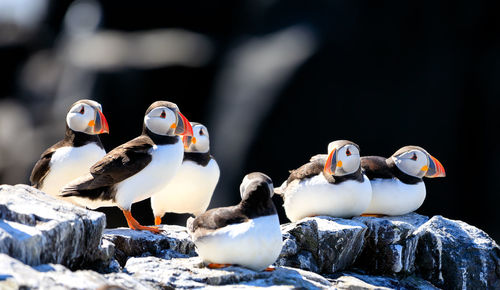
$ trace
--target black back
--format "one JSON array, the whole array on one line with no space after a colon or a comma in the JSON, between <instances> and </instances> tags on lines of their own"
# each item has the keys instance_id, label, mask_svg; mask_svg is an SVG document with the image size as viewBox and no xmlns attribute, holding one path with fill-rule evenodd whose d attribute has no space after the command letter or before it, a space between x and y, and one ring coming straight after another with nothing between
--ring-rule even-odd
<instances>
[{"instance_id":1,"label":"black back","mask_svg":"<svg viewBox=\"0 0 500 290\"><path fill-rule=\"evenodd\" d=\"M364 172L370 180L377 178L388 179L397 178L402 182L406 184L415 184L422 181L422 179L417 177L411 176L403 172L399 169L391 158L386 158L378 156L365 156L361 158L361 166Z\"/></svg>"}]
</instances>

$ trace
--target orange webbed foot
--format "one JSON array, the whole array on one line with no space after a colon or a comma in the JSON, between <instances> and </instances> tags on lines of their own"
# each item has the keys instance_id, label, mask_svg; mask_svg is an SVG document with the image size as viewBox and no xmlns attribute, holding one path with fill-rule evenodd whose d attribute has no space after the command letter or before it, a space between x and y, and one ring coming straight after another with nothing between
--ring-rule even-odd
<instances>
[{"instance_id":1,"label":"orange webbed foot","mask_svg":"<svg viewBox=\"0 0 500 290\"><path fill-rule=\"evenodd\" d=\"M208 268L213 269L219 269L231 266L233 264L221 264L215 263L211 263L207 265Z\"/></svg>"},{"instance_id":2,"label":"orange webbed foot","mask_svg":"<svg viewBox=\"0 0 500 290\"><path fill-rule=\"evenodd\" d=\"M386 216L387 215L381 214L361 214L361 216L366 217L376 217L378 218Z\"/></svg>"},{"instance_id":3,"label":"orange webbed foot","mask_svg":"<svg viewBox=\"0 0 500 290\"><path fill-rule=\"evenodd\" d=\"M155 218L155 225L160 225L162 221L161 217L157 216Z\"/></svg>"},{"instance_id":4,"label":"orange webbed foot","mask_svg":"<svg viewBox=\"0 0 500 290\"><path fill-rule=\"evenodd\" d=\"M272 272L276 270L276 268L272 267L268 267L263 271L268 272Z\"/></svg>"},{"instance_id":5,"label":"orange webbed foot","mask_svg":"<svg viewBox=\"0 0 500 290\"><path fill-rule=\"evenodd\" d=\"M127 221L128 226L132 229L137 230L146 230L156 234L158 234L162 232L157 226L151 227L141 225L137 220L135 220L131 214L131 212L127 210L122 210Z\"/></svg>"}]
</instances>

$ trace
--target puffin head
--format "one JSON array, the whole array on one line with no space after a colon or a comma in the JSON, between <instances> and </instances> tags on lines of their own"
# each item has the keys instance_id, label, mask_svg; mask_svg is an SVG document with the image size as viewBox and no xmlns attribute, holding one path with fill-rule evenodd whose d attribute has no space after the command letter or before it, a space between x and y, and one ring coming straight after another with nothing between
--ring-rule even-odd
<instances>
[{"instance_id":1,"label":"puffin head","mask_svg":"<svg viewBox=\"0 0 500 290\"><path fill-rule=\"evenodd\" d=\"M357 171L360 167L360 155L359 146L351 141L343 140L332 141L328 146L328 150L329 154L326 162L324 168L324 173L335 176L341 176L351 174Z\"/></svg>"},{"instance_id":2,"label":"puffin head","mask_svg":"<svg viewBox=\"0 0 500 290\"><path fill-rule=\"evenodd\" d=\"M401 148L397 151L390 157L397 167L401 171L411 176L419 178L427 177L431 178L438 177L445 177L445 170L441 163L437 159L430 155L427 151L422 148L418 146L406 146Z\"/></svg>"},{"instance_id":3,"label":"puffin head","mask_svg":"<svg viewBox=\"0 0 500 290\"><path fill-rule=\"evenodd\" d=\"M242 200L246 200L252 195L258 194L261 198L268 198L272 197L274 193L274 189L272 181L270 177L263 173L259 172L254 172L246 175L242 181L240 188L240 193Z\"/></svg>"},{"instance_id":4,"label":"puffin head","mask_svg":"<svg viewBox=\"0 0 500 290\"><path fill-rule=\"evenodd\" d=\"M109 133L109 129L107 121L105 117L102 112L102 106L98 102L91 100L86 99L82 99L74 103L71 107L66 117L66 122L69 128L74 131L78 132L82 132L91 135L106 133Z\"/></svg>"},{"instance_id":5,"label":"puffin head","mask_svg":"<svg viewBox=\"0 0 500 290\"><path fill-rule=\"evenodd\" d=\"M152 132L159 135L168 136L173 136L177 135L186 136L192 136L193 134L192 128L189 122L180 112L176 104L165 101L156 101L150 105L146 112L144 119L144 126Z\"/></svg>"},{"instance_id":6,"label":"puffin head","mask_svg":"<svg viewBox=\"0 0 500 290\"><path fill-rule=\"evenodd\" d=\"M185 149L185 152L194 152L205 153L210 150L210 145L208 129L204 125L195 122L191 122L193 132L193 136L182 136Z\"/></svg>"}]
</instances>

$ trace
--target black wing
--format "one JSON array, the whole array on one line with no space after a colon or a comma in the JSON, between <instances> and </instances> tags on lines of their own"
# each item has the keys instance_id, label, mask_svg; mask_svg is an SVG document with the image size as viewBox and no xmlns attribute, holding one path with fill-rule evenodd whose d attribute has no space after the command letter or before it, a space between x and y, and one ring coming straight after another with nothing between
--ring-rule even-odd
<instances>
[{"instance_id":1,"label":"black wing","mask_svg":"<svg viewBox=\"0 0 500 290\"><path fill-rule=\"evenodd\" d=\"M386 162L386 158L377 156L365 156L361 158L361 166L365 175L371 180L375 178L393 178L394 176L393 172Z\"/></svg>"},{"instance_id":2,"label":"black wing","mask_svg":"<svg viewBox=\"0 0 500 290\"><path fill-rule=\"evenodd\" d=\"M53 146L43 152L40 158L35 165L31 173L30 180L32 186L36 188L40 188L42 184L44 179L47 175L49 171L51 158L57 148Z\"/></svg>"},{"instance_id":3,"label":"black wing","mask_svg":"<svg viewBox=\"0 0 500 290\"><path fill-rule=\"evenodd\" d=\"M323 172L324 166L326 162L328 156L325 154L319 154L312 157L309 162L294 170L291 170L289 178L287 180L287 184L289 184L293 181L299 179L299 180L313 177Z\"/></svg>"},{"instance_id":4,"label":"black wing","mask_svg":"<svg viewBox=\"0 0 500 290\"><path fill-rule=\"evenodd\" d=\"M151 161L152 157L148 152L154 145L149 137L143 135L115 148L107 154L99 161L90 168L90 173L73 181L62 190L63 196L80 196L95 197L96 194L100 194L100 189L105 189L136 174L148 165Z\"/></svg>"},{"instance_id":5,"label":"black wing","mask_svg":"<svg viewBox=\"0 0 500 290\"><path fill-rule=\"evenodd\" d=\"M195 218L192 222L188 224L189 231L193 233L197 232L196 235L203 235L203 233L212 231L232 224L245 222L249 219L243 212L243 211L239 205L234 206L217 208L209 210Z\"/></svg>"}]
</instances>

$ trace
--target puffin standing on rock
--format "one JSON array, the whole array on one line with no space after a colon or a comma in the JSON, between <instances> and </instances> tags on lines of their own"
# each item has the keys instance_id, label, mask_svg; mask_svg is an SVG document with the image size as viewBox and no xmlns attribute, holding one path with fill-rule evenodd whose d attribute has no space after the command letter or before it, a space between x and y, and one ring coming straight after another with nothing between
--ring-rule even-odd
<instances>
[{"instance_id":1,"label":"puffin standing on rock","mask_svg":"<svg viewBox=\"0 0 500 290\"><path fill-rule=\"evenodd\" d=\"M72 105L66 117L66 130L64 139L58 142L44 151L34 167L31 174L30 179L32 186L42 191L55 197L60 198L59 194L64 185L76 178L86 173L92 165L103 157L106 153L98 135L104 133L109 133L109 129L107 121L102 112L102 105L92 100L83 99L76 102Z\"/></svg>"},{"instance_id":2,"label":"puffin standing on rock","mask_svg":"<svg viewBox=\"0 0 500 290\"><path fill-rule=\"evenodd\" d=\"M361 158L361 165L365 173L371 181L373 195L371 203L364 212L363 216L399 215L403 215L416 210L423 204L426 194L426 189L422 178L427 177L431 178L438 177L445 177L445 169L439 161L422 148L417 146L405 146L394 153L391 157L387 158L376 156L367 156Z\"/></svg>"},{"instance_id":3,"label":"puffin standing on rock","mask_svg":"<svg viewBox=\"0 0 500 290\"><path fill-rule=\"evenodd\" d=\"M245 176L240 186L241 201L237 206L223 207L209 210L195 218L189 218L187 222L187 228L197 248L197 252L209 268L222 268L235 264L258 271L263 270L272 271L274 268L265 268L276 261L281 251L282 245L282 238L278 216L271 198L273 194L273 187L271 179L263 173L255 172Z\"/></svg>"},{"instance_id":4,"label":"puffin standing on rock","mask_svg":"<svg viewBox=\"0 0 500 290\"><path fill-rule=\"evenodd\" d=\"M73 181L64 187L62 193L64 197L72 196L80 200L82 205L91 208L95 208L103 206L118 206L123 212L130 228L138 230L146 230L156 233L161 231L156 227L141 226L131 215L131 207L132 203L141 201L150 197L165 186L173 177L181 165L184 152L180 136L192 136L192 128L189 122L180 112L176 104L165 101L156 101L148 108L145 115L142 135L113 149L99 161L91 167L89 173Z\"/></svg>"},{"instance_id":5,"label":"puffin standing on rock","mask_svg":"<svg viewBox=\"0 0 500 290\"><path fill-rule=\"evenodd\" d=\"M161 218L166 212L183 213L191 213L197 216L206 211L210 202L213 193L219 179L220 171L217 163L214 158L210 155L210 144L208 131L206 127L199 123L192 122L193 136L184 136L183 140L185 148L183 161L181 166L174 178L170 181L166 187L151 197L151 205L155 218L155 225L161 224Z\"/></svg>"},{"instance_id":6,"label":"puffin standing on rock","mask_svg":"<svg viewBox=\"0 0 500 290\"><path fill-rule=\"evenodd\" d=\"M351 141L339 140L329 143L328 148L329 155L321 154L313 156L308 163L292 171L288 179L275 192L283 197L286 216L293 222L306 217L324 215L335 217L350 217L360 215L368 206L372 197L372 191L369 179L361 172L359 146Z\"/></svg>"}]
</instances>

